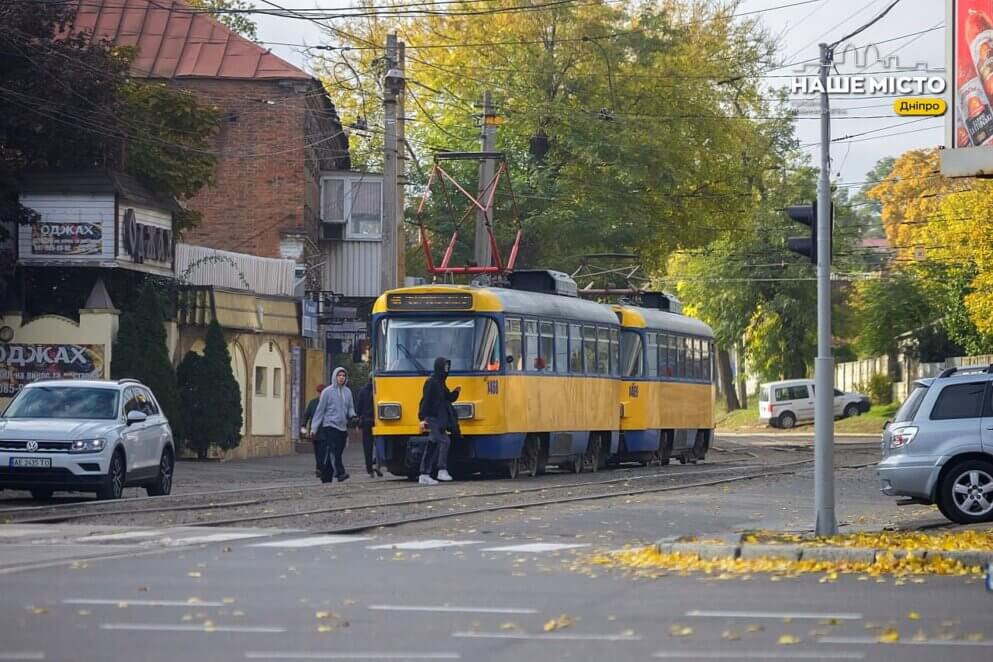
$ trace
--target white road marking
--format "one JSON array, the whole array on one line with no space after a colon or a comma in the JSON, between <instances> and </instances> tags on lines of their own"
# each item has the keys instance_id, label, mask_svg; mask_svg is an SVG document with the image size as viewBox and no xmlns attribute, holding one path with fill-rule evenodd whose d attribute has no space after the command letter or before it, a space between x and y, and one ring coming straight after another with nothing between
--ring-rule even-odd
<instances>
[{"instance_id":1,"label":"white road marking","mask_svg":"<svg viewBox=\"0 0 993 662\"><path fill-rule=\"evenodd\" d=\"M273 533L254 533L242 532L240 533L218 533L199 536L172 539L168 538L163 539L164 543L170 546L177 546L232 541L242 539L246 539L271 536Z\"/></svg>"},{"instance_id":2,"label":"white road marking","mask_svg":"<svg viewBox=\"0 0 993 662\"><path fill-rule=\"evenodd\" d=\"M249 545L249 547L284 548L293 549L356 542L369 540L372 538L360 536L334 535L323 535L321 536L313 536L302 538L274 541Z\"/></svg>"},{"instance_id":3,"label":"white road marking","mask_svg":"<svg viewBox=\"0 0 993 662\"><path fill-rule=\"evenodd\" d=\"M533 553L539 553L569 549L589 547L589 544L540 543L532 543L518 545L490 548L486 548L480 551L487 552L510 552Z\"/></svg>"},{"instance_id":4,"label":"white road marking","mask_svg":"<svg viewBox=\"0 0 993 662\"><path fill-rule=\"evenodd\" d=\"M402 550L428 550L444 548L482 544L483 541L464 541L442 540L427 540L423 541L416 541L368 546L367 549L374 550L387 550L391 549Z\"/></svg>"},{"instance_id":5,"label":"white road marking","mask_svg":"<svg viewBox=\"0 0 993 662\"><path fill-rule=\"evenodd\" d=\"M845 652L803 651L669 651L654 653L653 657L659 659L728 659L732 660L747 659L804 659L815 660L838 659L860 660L865 658L865 654L859 651Z\"/></svg>"},{"instance_id":6,"label":"white road marking","mask_svg":"<svg viewBox=\"0 0 993 662\"><path fill-rule=\"evenodd\" d=\"M528 608L507 608L485 607L472 607L450 606L446 605L440 606L415 606L393 605L370 605L368 609L374 611L398 611L421 612L454 613L510 614L537 614L539 610Z\"/></svg>"},{"instance_id":7,"label":"white road marking","mask_svg":"<svg viewBox=\"0 0 993 662\"><path fill-rule=\"evenodd\" d=\"M76 539L76 542L84 543L89 542L112 541L138 539L158 536L166 533L165 531L157 530L144 530L140 531L130 531L118 533L88 536Z\"/></svg>"},{"instance_id":8,"label":"white road marking","mask_svg":"<svg viewBox=\"0 0 993 662\"><path fill-rule=\"evenodd\" d=\"M827 644L860 645L884 645L888 646L895 645L940 646L975 647L993 647L993 641L940 640L932 639L919 641L911 640L902 640L894 642L882 642L878 639L873 637L819 637L817 642Z\"/></svg>"},{"instance_id":9,"label":"white road marking","mask_svg":"<svg viewBox=\"0 0 993 662\"><path fill-rule=\"evenodd\" d=\"M246 659L263 660L456 660L461 659L461 654L454 652L422 653L414 653L338 652L257 652L249 651L245 653Z\"/></svg>"},{"instance_id":10,"label":"white road marking","mask_svg":"<svg viewBox=\"0 0 993 662\"><path fill-rule=\"evenodd\" d=\"M29 528L20 528L9 526L0 526L0 538L15 537L20 537L40 534L41 533L51 533L51 530L46 531L43 527Z\"/></svg>"},{"instance_id":11,"label":"white road marking","mask_svg":"<svg viewBox=\"0 0 993 662\"><path fill-rule=\"evenodd\" d=\"M171 632L215 632L238 633L284 633L288 630L284 627L246 626L228 626L216 625L212 626L194 625L146 624L123 623L100 624L100 629L107 630L140 631L150 632L154 631Z\"/></svg>"},{"instance_id":12,"label":"white road marking","mask_svg":"<svg viewBox=\"0 0 993 662\"><path fill-rule=\"evenodd\" d=\"M455 638L506 639L525 640L550 640L573 641L641 641L641 635L621 635L566 633L540 633L486 632L464 631L466 632L454 632L451 636Z\"/></svg>"},{"instance_id":13,"label":"white road marking","mask_svg":"<svg viewBox=\"0 0 993 662\"><path fill-rule=\"evenodd\" d=\"M687 617L737 618L743 618L747 619L762 618L780 619L784 618L821 620L822 619L853 620L861 620L864 616L859 613L825 613L803 612L777 612L755 611L726 611L692 610L685 613Z\"/></svg>"},{"instance_id":14,"label":"white road marking","mask_svg":"<svg viewBox=\"0 0 993 662\"><path fill-rule=\"evenodd\" d=\"M186 607L190 608L203 607L223 607L228 605L223 602L193 601L153 600L111 599L93 599L77 598L75 599L64 599L62 604L71 605L116 606L124 605L128 607Z\"/></svg>"},{"instance_id":15,"label":"white road marking","mask_svg":"<svg viewBox=\"0 0 993 662\"><path fill-rule=\"evenodd\" d=\"M23 652L11 651L0 651L0 660L7 661L25 661L46 660L45 653L40 651L27 651Z\"/></svg>"}]
</instances>

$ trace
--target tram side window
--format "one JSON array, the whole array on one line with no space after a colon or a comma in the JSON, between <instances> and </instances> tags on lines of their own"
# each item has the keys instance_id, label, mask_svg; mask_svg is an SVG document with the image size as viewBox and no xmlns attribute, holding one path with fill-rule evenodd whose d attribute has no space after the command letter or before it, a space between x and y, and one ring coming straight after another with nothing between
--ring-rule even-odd
<instances>
[{"instance_id":1,"label":"tram side window","mask_svg":"<svg viewBox=\"0 0 993 662\"><path fill-rule=\"evenodd\" d=\"M541 321L540 324L540 335L539 356L537 360L536 369L546 372L552 372L554 365L554 326L552 322Z\"/></svg>"},{"instance_id":2,"label":"tram side window","mask_svg":"<svg viewBox=\"0 0 993 662\"><path fill-rule=\"evenodd\" d=\"M646 333L645 369L647 377L654 377L659 375L659 344L658 339L660 334L653 332Z\"/></svg>"},{"instance_id":3,"label":"tram side window","mask_svg":"<svg viewBox=\"0 0 993 662\"><path fill-rule=\"evenodd\" d=\"M620 358L619 335L619 329L609 329L610 347L610 361L611 367L610 374L616 376L620 374Z\"/></svg>"},{"instance_id":4,"label":"tram side window","mask_svg":"<svg viewBox=\"0 0 993 662\"><path fill-rule=\"evenodd\" d=\"M682 337L676 337L676 371L675 376L678 378L686 378L687 374L687 361L686 338Z\"/></svg>"},{"instance_id":5,"label":"tram side window","mask_svg":"<svg viewBox=\"0 0 993 662\"><path fill-rule=\"evenodd\" d=\"M541 365L539 361L538 322L535 320L525 320L524 324L525 336L524 342L525 358L524 369L528 371L533 371L540 370L539 365Z\"/></svg>"},{"instance_id":6,"label":"tram side window","mask_svg":"<svg viewBox=\"0 0 993 662\"><path fill-rule=\"evenodd\" d=\"M660 362L659 375L664 378L673 378L675 365L672 345L675 339L670 335L661 333L658 335L659 343L659 356Z\"/></svg>"},{"instance_id":7,"label":"tram side window","mask_svg":"<svg viewBox=\"0 0 993 662\"><path fill-rule=\"evenodd\" d=\"M583 326L583 343L584 371L588 374L596 374L596 329L592 326Z\"/></svg>"},{"instance_id":8,"label":"tram side window","mask_svg":"<svg viewBox=\"0 0 993 662\"><path fill-rule=\"evenodd\" d=\"M643 373L642 360L642 338L637 332L631 331L623 331L621 338L622 359L621 362L621 377L641 377Z\"/></svg>"},{"instance_id":9,"label":"tram side window","mask_svg":"<svg viewBox=\"0 0 993 662\"><path fill-rule=\"evenodd\" d=\"M698 380L702 378L701 349L701 341L697 338L691 338L692 364L692 378Z\"/></svg>"},{"instance_id":10,"label":"tram side window","mask_svg":"<svg viewBox=\"0 0 993 662\"><path fill-rule=\"evenodd\" d=\"M608 329L603 327L597 327L597 357L596 372L602 375L606 375L610 373L610 367Z\"/></svg>"},{"instance_id":11,"label":"tram side window","mask_svg":"<svg viewBox=\"0 0 993 662\"><path fill-rule=\"evenodd\" d=\"M510 371L520 371L522 368L522 355L523 351L522 338L522 324L520 319L514 319L508 318L505 323L506 333L505 346L506 344L506 355L507 369Z\"/></svg>"},{"instance_id":12,"label":"tram side window","mask_svg":"<svg viewBox=\"0 0 993 662\"><path fill-rule=\"evenodd\" d=\"M572 324L569 327L569 372L576 373L582 374L583 370L583 352L581 328L578 324Z\"/></svg>"},{"instance_id":13,"label":"tram side window","mask_svg":"<svg viewBox=\"0 0 993 662\"><path fill-rule=\"evenodd\" d=\"M555 335L554 339L555 345L555 372L560 373L565 373L569 371L568 329L567 324L558 322L554 324Z\"/></svg>"},{"instance_id":14,"label":"tram side window","mask_svg":"<svg viewBox=\"0 0 993 662\"><path fill-rule=\"evenodd\" d=\"M703 348L703 354L704 376L705 381L710 382L712 381L712 360L711 343L708 341L704 341Z\"/></svg>"}]
</instances>

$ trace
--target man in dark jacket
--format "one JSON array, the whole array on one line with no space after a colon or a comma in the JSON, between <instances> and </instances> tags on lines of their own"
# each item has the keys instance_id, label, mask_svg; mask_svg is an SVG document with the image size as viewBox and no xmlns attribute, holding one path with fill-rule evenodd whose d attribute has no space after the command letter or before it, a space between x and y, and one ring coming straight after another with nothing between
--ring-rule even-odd
<instances>
[{"instance_id":1,"label":"man in dark jacket","mask_svg":"<svg viewBox=\"0 0 993 662\"><path fill-rule=\"evenodd\" d=\"M320 456L320 448L316 436L310 435L309 428L318 404L320 395L325 387L324 383L316 385L316 392L317 396L310 400L306 407L301 430L301 435L304 439L309 438L313 446L315 459L315 472L318 477L320 476L321 466L322 460Z\"/></svg>"},{"instance_id":2,"label":"man in dark jacket","mask_svg":"<svg viewBox=\"0 0 993 662\"><path fill-rule=\"evenodd\" d=\"M423 485L432 485L438 483L430 475L436 463L437 477L439 481L452 481L447 469L447 461L450 444L446 431L450 426L451 404L459 398L460 386L453 391L447 388L446 380L450 369L450 361L443 357L437 357L434 363L434 372L424 385L419 408L419 418L421 422L421 428L429 433L429 441L421 462L419 483Z\"/></svg>"},{"instance_id":3,"label":"man in dark jacket","mask_svg":"<svg viewBox=\"0 0 993 662\"><path fill-rule=\"evenodd\" d=\"M381 468L382 460L376 452L375 467L373 462L375 449L372 431L374 423L374 406L372 377L358 393L356 409L362 434L362 439L366 468L370 477L382 476Z\"/></svg>"}]
</instances>

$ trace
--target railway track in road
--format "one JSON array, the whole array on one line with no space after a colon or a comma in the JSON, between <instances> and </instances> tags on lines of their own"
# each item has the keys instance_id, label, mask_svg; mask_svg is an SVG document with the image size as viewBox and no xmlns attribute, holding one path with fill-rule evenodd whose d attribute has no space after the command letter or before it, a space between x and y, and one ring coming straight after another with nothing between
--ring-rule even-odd
<instances>
[{"instance_id":1,"label":"railway track in road","mask_svg":"<svg viewBox=\"0 0 993 662\"><path fill-rule=\"evenodd\" d=\"M611 477L598 480L589 480L593 475L601 476L605 473L576 475L556 474L545 477L555 482L539 484L516 481L470 481L454 483L451 487L459 492L442 496L427 496L421 487L404 480L394 480L370 484L350 485L341 491L320 484L306 483L291 487L284 485L261 488L226 490L108 502L91 501L66 504L0 510L0 519L12 524L59 523L118 517L140 517L146 515L173 513L215 513L237 509L264 508L280 502L334 498L338 504L333 508L324 507L282 512L257 512L219 521L215 518L206 517L182 523L198 525L216 525L236 519L244 521L277 519L314 513L355 511L361 509L436 503L440 501L499 497L553 490L575 490L604 485L616 485L634 481L680 479L685 476L761 468L769 465L739 461L729 461L716 464L690 465L647 473L641 468L623 468L606 473ZM250 497L230 500L212 500L234 494ZM419 497L407 498L408 490L415 490Z\"/></svg>"},{"instance_id":2,"label":"railway track in road","mask_svg":"<svg viewBox=\"0 0 993 662\"><path fill-rule=\"evenodd\" d=\"M426 494L420 490L416 499L403 495L399 498L285 511L219 512L226 504L218 504L209 514L222 517L207 517L196 521L170 522L176 524L208 526L236 526L278 521L281 526L293 528L296 520L306 528L327 533L354 533L379 528L493 512L702 488L743 481L797 473L813 463L812 458L775 465L737 464L726 463L720 466L693 467L683 471L638 474L601 480L550 484L440 495L435 491ZM90 515L62 516L59 521L76 521L100 516ZM874 461L842 468L860 468L872 466ZM225 506L234 509L243 508L233 501ZM646 484L642 481L662 481L663 484ZM369 490L386 496L385 490ZM348 496L342 493L332 495L337 498ZM140 510L128 515L142 515ZM184 508L176 505L169 510Z\"/></svg>"}]
</instances>

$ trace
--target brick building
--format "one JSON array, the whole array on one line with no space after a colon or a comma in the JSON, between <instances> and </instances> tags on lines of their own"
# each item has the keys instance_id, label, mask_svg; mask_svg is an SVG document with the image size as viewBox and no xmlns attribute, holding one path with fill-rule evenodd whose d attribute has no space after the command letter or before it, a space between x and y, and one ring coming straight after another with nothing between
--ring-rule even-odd
<instances>
[{"instance_id":1,"label":"brick building","mask_svg":"<svg viewBox=\"0 0 993 662\"><path fill-rule=\"evenodd\" d=\"M176 0L88 0L80 4L74 28L137 50L132 73L189 90L220 109L223 116L217 138L219 157L214 184L203 189L189 204L203 215L199 227L182 237L188 243L261 256L296 259L301 271L320 262L320 172L349 169L348 142L334 105L320 81L234 32L210 16ZM307 270L310 280L318 286L323 279L319 269Z\"/></svg>"}]
</instances>

